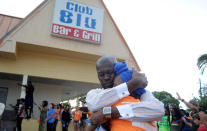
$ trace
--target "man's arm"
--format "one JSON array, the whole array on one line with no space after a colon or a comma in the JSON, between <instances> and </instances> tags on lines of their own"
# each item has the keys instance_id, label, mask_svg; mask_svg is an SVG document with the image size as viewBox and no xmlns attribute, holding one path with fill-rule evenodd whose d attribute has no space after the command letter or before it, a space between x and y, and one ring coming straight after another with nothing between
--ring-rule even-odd
<instances>
[{"instance_id":1,"label":"man's arm","mask_svg":"<svg viewBox=\"0 0 207 131\"><path fill-rule=\"evenodd\" d=\"M89 110L93 111L97 111L97 110L106 106L110 106L112 105L119 100L125 97L131 95L129 94L133 94L134 91L139 88L144 88L147 86L148 82L146 77L145 74L141 73L138 72L133 69L132 79L126 83L124 83L115 87L108 89L96 89L92 90L87 94L86 99L86 100Z\"/></svg>"},{"instance_id":2,"label":"man's arm","mask_svg":"<svg viewBox=\"0 0 207 131\"><path fill-rule=\"evenodd\" d=\"M118 119L116 118L128 120L134 122L141 122L154 121L161 120L164 114L164 104L158 100L153 96L151 92L147 91L143 94L141 98L141 102L132 103L130 104L113 107L112 108L112 115L111 113L112 119ZM93 124L102 124L102 123L104 120L104 116L102 110L102 109L92 114L92 119L91 119Z\"/></svg>"},{"instance_id":3,"label":"man's arm","mask_svg":"<svg viewBox=\"0 0 207 131\"><path fill-rule=\"evenodd\" d=\"M192 123L187 121L183 116L182 118L181 118L184 123L190 127L192 127Z\"/></svg>"},{"instance_id":4,"label":"man's arm","mask_svg":"<svg viewBox=\"0 0 207 131\"><path fill-rule=\"evenodd\" d=\"M150 91L145 91L147 92L143 94L140 99L141 101L142 102L138 102L125 105L117 106L117 108L121 117L119 118L124 119L125 119L133 121L142 121L144 122L149 121L153 121L162 120L162 118L165 113L164 108L164 104L155 98Z\"/></svg>"},{"instance_id":5,"label":"man's arm","mask_svg":"<svg viewBox=\"0 0 207 131\"><path fill-rule=\"evenodd\" d=\"M194 111L199 112L199 108L188 102L181 98L179 94L177 93L176 93L178 97L177 99L182 101L187 107Z\"/></svg>"},{"instance_id":6,"label":"man's arm","mask_svg":"<svg viewBox=\"0 0 207 131\"><path fill-rule=\"evenodd\" d=\"M107 89L94 89L89 92L88 93L86 97L86 100L89 110L93 111L93 112L98 110L98 109L102 108L106 106L110 106L112 105L119 100L129 95L129 93L126 83L122 84L113 88Z\"/></svg>"}]
</instances>

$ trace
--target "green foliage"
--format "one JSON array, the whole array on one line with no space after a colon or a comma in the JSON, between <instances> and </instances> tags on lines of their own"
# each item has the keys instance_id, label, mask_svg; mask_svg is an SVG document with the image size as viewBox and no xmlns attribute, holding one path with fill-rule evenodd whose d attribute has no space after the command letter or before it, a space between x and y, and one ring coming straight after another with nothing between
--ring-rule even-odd
<instances>
[{"instance_id":1,"label":"green foliage","mask_svg":"<svg viewBox=\"0 0 207 131\"><path fill-rule=\"evenodd\" d=\"M206 110L207 110L207 88L205 85L204 87L200 87L199 92L199 96L198 103L199 101L199 106Z\"/></svg>"},{"instance_id":2,"label":"green foliage","mask_svg":"<svg viewBox=\"0 0 207 131\"><path fill-rule=\"evenodd\" d=\"M159 91L155 91L151 93L153 93L153 94L156 98L164 103L164 105L168 105L171 104L175 105L179 107L180 102L169 93L165 91L157 92Z\"/></svg>"},{"instance_id":3,"label":"green foliage","mask_svg":"<svg viewBox=\"0 0 207 131\"><path fill-rule=\"evenodd\" d=\"M84 95L85 96L81 96L79 99L80 102L86 103L86 96Z\"/></svg>"},{"instance_id":4,"label":"green foliage","mask_svg":"<svg viewBox=\"0 0 207 131\"><path fill-rule=\"evenodd\" d=\"M68 104L71 109L71 106L69 102L64 102L66 103L62 103L63 107L66 107Z\"/></svg>"},{"instance_id":5,"label":"green foliage","mask_svg":"<svg viewBox=\"0 0 207 131\"><path fill-rule=\"evenodd\" d=\"M200 56L197 61L197 65L199 69L201 72L202 75L207 65L207 54L204 54Z\"/></svg>"}]
</instances>

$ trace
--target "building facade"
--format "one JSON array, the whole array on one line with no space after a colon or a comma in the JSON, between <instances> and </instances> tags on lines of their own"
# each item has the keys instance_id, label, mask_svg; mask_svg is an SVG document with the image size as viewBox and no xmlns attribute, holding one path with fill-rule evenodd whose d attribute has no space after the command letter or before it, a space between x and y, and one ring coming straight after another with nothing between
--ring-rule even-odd
<instances>
[{"instance_id":1,"label":"building facade","mask_svg":"<svg viewBox=\"0 0 207 131\"><path fill-rule=\"evenodd\" d=\"M18 83L26 84L28 80L31 80L35 88L34 95L34 101L36 104L40 104L42 100L48 100L49 102L58 103L61 101L77 97L87 93L89 90L100 87L97 77L95 64L97 59L104 55L112 55L121 61L126 61L130 67L136 67L139 71L139 68L127 44L116 25L102 0L77 0L59 3L57 2L62 0L45 0L34 10L29 15L22 19L4 15L0 15L0 41L0 88L2 97L1 100L6 103L6 109L11 109L9 105L16 103L16 99L25 96L25 89L17 84ZM34 106L34 117L38 117L38 112L37 107ZM79 33L81 32L80 36L75 35L76 29ZM72 31L73 35L69 35ZM56 18L57 15L61 15L60 16ZM7 21L11 18L10 22Z\"/></svg>"}]
</instances>

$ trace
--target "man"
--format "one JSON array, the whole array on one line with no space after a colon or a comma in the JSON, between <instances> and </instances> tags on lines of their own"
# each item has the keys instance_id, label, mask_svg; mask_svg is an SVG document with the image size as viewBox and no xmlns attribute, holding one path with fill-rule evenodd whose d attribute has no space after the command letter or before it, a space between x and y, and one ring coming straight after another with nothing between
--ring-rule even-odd
<instances>
[{"instance_id":1,"label":"man","mask_svg":"<svg viewBox=\"0 0 207 131\"><path fill-rule=\"evenodd\" d=\"M82 107L80 107L80 109L82 112L81 122L80 127L81 131L85 131L86 129L86 124L85 120L87 119L88 109L85 104L86 103L82 102Z\"/></svg>"},{"instance_id":2,"label":"man","mask_svg":"<svg viewBox=\"0 0 207 131\"><path fill-rule=\"evenodd\" d=\"M89 110L94 111L92 112L97 111L92 116L91 121L93 125L100 125L106 121L107 115L111 115L111 119L117 119L119 118L132 121L132 126L137 126L137 121L142 122L158 120L161 120L163 115L164 115L164 106L161 102L154 98L152 94L148 91L142 95L140 99L142 101L140 102L134 103L112 107L111 106L118 101L127 96L132 95L135 90L139 88L145 88L147 85L147 81L145 76L144 75L133 70L133 73L132 80L128 81L128 82L115 87L113 87L115 75L114 70L114 64L117 62L114 56L103 56L97 61L96 66L98 77L103 89L94 89L88 92L86 99L86 100Z\"/></svg>"},{"instance_id":3,"label":"man","mask_svg":"<svg viewBox=\"0 0 207 131\"><path fill-rule=\"evenodd\" d=\"M80 131L80 122L82 114L82 112L80 111L78 106L76 106L75 109L76 109L73 113L73 121L74 119L73 123L74 127L74 131Z\"/></svg>"},{"instance_id":4,"label":"man","mask_svg":"<svg viewBox=\"0 0 207 131\"><path fill-rule=\"evenodd\" d=\"M42 101L42 104L40 108L39 106L40 114L40 120L39 127L39 131L46 131L47 124L46 121L47 117L48 105L48 101Z\"/></svg>"},{"instance_id":5,"label":"man","mask_svg":"<svg viewBox=\"0 0 207 131\"><path fill-rule=\"evenodd\" d=\"M31 118L31 114L33 111L33 97L34 87L31 81L28 81L28 84L26 85L19 84L17 85L24 86L26 89L25 104L25 108L26 118L29 119Z\"/></svg>"},{"instance_id":6,"label":"man","mask_svg":"<svg viewBox=\"0 0 207 131\"><path fill-rule=\"evenodd\" d=\"M63 110L61 118L62 124L62 131L68 131L68 127L70 123L71 119L71 113L70 106L68 105L64 108L64 112Z\"/></svg>"}]
</instances>

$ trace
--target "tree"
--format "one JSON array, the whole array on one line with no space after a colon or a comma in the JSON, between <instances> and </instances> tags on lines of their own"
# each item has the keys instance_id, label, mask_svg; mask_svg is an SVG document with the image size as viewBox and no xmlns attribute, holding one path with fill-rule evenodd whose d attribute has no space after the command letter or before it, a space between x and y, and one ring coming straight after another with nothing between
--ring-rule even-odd
<instances>
[{"instance_id":1,"label":"tree","mask_svg":"<svg viewBox=\"0 0 207 131\"><path fill-rule=\"evenodd\" d=\"M199 106L207 110L207 85L206 81L201 81L203 80L199 78L200 87L199 90L199 98L198 103L199 101ZM207 75L205 71L205 70L207 67L207 54L204 54L200 56L197 61L197 65L200 72L200 74L202 77L206 77Z\"/></svg>"},{"instance_id":2,"label":"tree","mask_svg":"<svg viewBox=\"0 0 207 131\"><path fill-rule=\"evenodd\" d=\"M201 74L203 74L207 66L207 54L204 54L200 56L197 61L197 65L199 69L201 72Z\"/></svg>"},{"instance_id":3,"label":"tree","mask_svg":"<svg viewBox=\"0 0 207 131\"><path fill-rule=\"evenodd\" d=\"M164 103L164 105L168 105L172 104L177 106L178 108L180 103L180 102L169 93L165 91L157 92L159 91L156 91L152 92L153 94L156 98Z\"/></svg>"}]
</instances>

